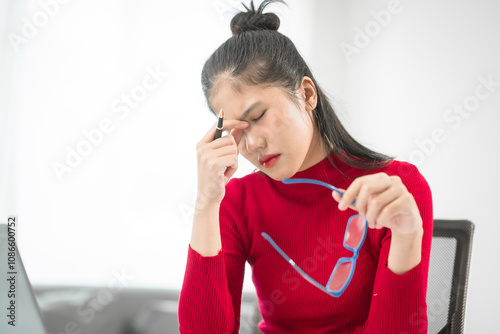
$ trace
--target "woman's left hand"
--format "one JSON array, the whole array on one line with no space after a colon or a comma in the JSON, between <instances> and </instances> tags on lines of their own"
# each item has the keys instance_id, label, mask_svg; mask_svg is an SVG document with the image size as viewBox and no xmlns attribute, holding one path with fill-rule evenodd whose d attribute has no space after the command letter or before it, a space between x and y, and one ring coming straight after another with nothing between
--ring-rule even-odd
<instances>
[{"instance_id":1,"label":"woman's left hand","mask_svg":"<svg viewBox=\"0 0 500 334\"><path fill-rule=\"evenodd\" d=\"M341 195L333 190L332 194L333 198L339 202L339 209L343 211L350 207L366 217L369 228L374 228L379 229L385 227L391 229L392 235L407 237L423 232L422 221L417 205L413 196L407 189L399 176L390 176L383 172L375 174L365 175L357 178L350 184L347 190L338 188L345 194ZM355 206L351 205L353 200L355 200Z\"/></svg>"}]
</instances>

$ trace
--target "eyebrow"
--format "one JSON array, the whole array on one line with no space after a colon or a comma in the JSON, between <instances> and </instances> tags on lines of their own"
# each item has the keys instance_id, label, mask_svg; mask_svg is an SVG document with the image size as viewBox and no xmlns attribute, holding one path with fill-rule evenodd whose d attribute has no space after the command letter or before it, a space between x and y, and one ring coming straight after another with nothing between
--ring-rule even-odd
<instances>
[{"instance_id":1,"label":"eyebrow","mask_svg":"<svg viewBox=\"0 0 500 334\"><path fill-rule=\"evenodd\" d=\"M251 105L250 106L243 114L241 118L238 120L243 121L248 117L248 116L250 112L261 105L262 103L261 101L257 101Z\"/></svg>"}]
</instances>

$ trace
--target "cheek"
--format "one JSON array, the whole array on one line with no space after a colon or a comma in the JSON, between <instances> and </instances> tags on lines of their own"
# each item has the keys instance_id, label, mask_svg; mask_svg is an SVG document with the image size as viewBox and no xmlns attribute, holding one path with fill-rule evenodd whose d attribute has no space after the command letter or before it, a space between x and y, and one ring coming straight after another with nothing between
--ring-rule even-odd
<instances>
[{"instance_id":1,"label":"cheek","mask_svg":"<svg viewBox=\"0 0 500 334\"><path fill-rule=\"evenodd\" d=\"M274 114L270 119L270 125L269 127L273 133L281 136L282 135L287 133L285 132L292 130L293 126L292 118L291 120L292 114L289 112L285 112L278 114Z\"/></svg>"},{"instance_id":2,"label":"cheek","mask_svg":"<svg viewBox=\"0 0 500 334\"><path fill-rule=\"evenodd\" d=\"M307 117L306 113L301 113L295 109L292 108L286 111L285 111L273 120L273 125L275 132L281 132L285 135L295 137L302 140L306 138L309 134L311 130L310 120L303 117Z\"/></svg>"}]
</instances>

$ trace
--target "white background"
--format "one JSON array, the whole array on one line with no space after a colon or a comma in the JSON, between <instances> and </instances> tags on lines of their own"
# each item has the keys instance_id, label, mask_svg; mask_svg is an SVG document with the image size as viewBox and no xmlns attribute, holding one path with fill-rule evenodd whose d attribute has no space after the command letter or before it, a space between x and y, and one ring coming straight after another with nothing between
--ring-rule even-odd
<instances>
[{"instance_id":1,"label":"white background","mask_svg":"<svg viewBox=\"0 0 500 334\"><path fill-rule=\"evenodd\" d=\"M195 145L216 120L206 106L200 84L201 68L212 52L231 35L228 22L237 10L244 8L235 1L75 1L53 6L54 1L0 1L0 203L0 220L5 221L10 214L19 218L18 241L32 284L105 285L120 271L131 277L128 285L179 289L184 274L197 181ZM476 225L466 311L466 333L482 333L495 328L500 293L496 255L500 253L498 209L500 181L498 171L500 88L500 5L495 1L402 1L397 3L386 1L287 1L289 5L273 4L265 10L276 12L281 18L280 31L292 39L331 100L349 132L364 145L416 164L431 186L435 218L472 220ZM114 125L72 171L58 178L52 166L56 161L64 165L69 149L76 149L86 138L82 132L97 129L106 118ZM139 90L150 70L164 72L160 82L124 117L122 96ZM448 110L472 102L481 78L498 83L487 96L461 116ZM356 46L362 31L372 36L348 58L341 46ZM234 178L246 175L255 168L240 156L240 168ZM254 291L247 264L244 291ZM393 10L383 26L381 11ZM26 38L16 45L12 37ZM438 131L438 140L430 141ZM113 112L121 105L122 113Z\"/></svg>"}]
</instances>

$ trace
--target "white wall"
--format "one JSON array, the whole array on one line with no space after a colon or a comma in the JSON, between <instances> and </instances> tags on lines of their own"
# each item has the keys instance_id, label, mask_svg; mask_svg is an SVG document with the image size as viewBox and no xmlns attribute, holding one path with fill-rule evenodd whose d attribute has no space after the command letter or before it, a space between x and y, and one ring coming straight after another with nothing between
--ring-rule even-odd
<instances>
[{"instance_id":1,"label":"white wall","mask_svg":"<svg viewBox=\"0 0 500 334\"><path fill-rule=\"evenodd\" d=\"M466 333L490 333L497 325L496 316L499 310L500 290L497 285L499 270L495 256L500 253L500 244L497 240L500 233L500 222L496 208L500 200L500 179L498 175L500 133L497 128L500 123L500 4L495 1L386 1L337 1L317 0L314 64L316 78L338 101L343 118L351 133L363 143L377 150L416 164L429 183L433 194L434 217L445 219L468 219L476 224L466 312ZM367 27L374 30L370 42L351 57L346 57L341 50L343 43L355 46L356 30L366 31ZM389 8L395 8L389 24L377 31L373 12L378 13ZM487 80L490 76L495 83L492 92L487 91L479 78ZM454 112L455 105L463 105L464 115ZM437 140L432 144L433 133L438 133ZM480 99L475 97L478 85ZM391 3L400 5L390 7Z\"/></svg>"},{"instance_id":2,"label":"white wall","mask_svg":"<svg viewBox=\"0 0 500 334\"><path fill-rule=\"evenodd\" d=\"M197 186L196 144L216 120L206 107L200 83L202 65L211 53L230 36L229 22L233 15L244 7L237 1L159 1L70 1L66 4L46 7L47 1L3 1L1 26L1 79L0 188L0 220L6 221L8 215L18 215L18 242L32 284L108 284L120 271L130 277L126 283L130 286L151 286L179 288L182 283L191 233L192 215ZM288 7L281 4L270 6L282 19L281 30L292 38L304 51L304 56L311 58L314 8L296 0L290 2ZM59 178L53 167L54 162L65 166L70 152L89 141L84 133L92 133L97 143L80 147L90 152ZM124 95L140 92L145 78L158 71L158 82L148 78L147 84L155 85L132 107L127 107ZM236 177L245 175L255 168L242 158ZM248 264L244 290L254 291ZM19 43L11 42L12 35ZM101 139L96 129L103 133Z\"/></svg>"},{"instance_id":3,"label":"white wall","mask_svg":"<svg viewBox=\"0 0 500 334\"><path fill-rule=\"evenodd\" d=\"M3 222L10 214L17 215L20 222L18 237L27 271L34 284L106 284L120 271L129 275L128 286L179 287L183 279L196 187L196 143L215 121L205 106L200 84L201 69L206 58L230 36L229 22L233 14L227 7L238 6L238 1L116 1L71 1L64 5L16 51L6 38L2 38L0 56L0 218ZM402 1L399 6L403 10L348 62L340 48L341 43L354 44L356 30L376 22L371 13L388 8L389 1L310 1L288 0L289 7L279 4L268 6L283 19L280 31L292 39L309 64L316 78L334 102L345 125L358 140L375 149L415 163L432 187L435 218L466 218L476 223L465 332L487 332L493 327L500 291L495 283L498 270L489 259L500 250L494 239L500 230L494 209L500 198L496 190L500 185L496 173L499 116L500 92L499 86L457 125L443 119L448 109L472 99L481 77L500 82L499 5L493 1ZM54 161L64 163L68 147L75 149L85 138L81 131L95 129L106 118L114 126L72 172L59 179L52 168ZM3 1L0 28L3 37L10 32L21 34L26 17L30 22L41 10L40 1ZM139 89L148 72L156 68L165 73L158 85L126 115L114 112L116 100L123 111L122 95ZM425 155L416 143L429 139L439 127L444 139ZM242 158L236 177L249 173L255 168ZM250 268L247 264L244 291L253 291Z\"/></svg>"}]
</instances>

